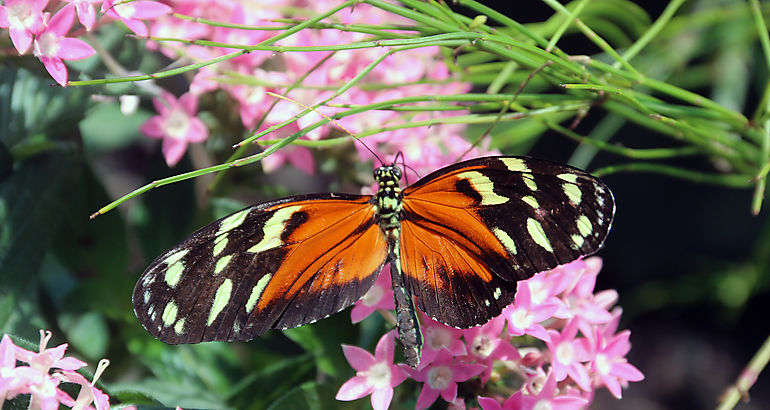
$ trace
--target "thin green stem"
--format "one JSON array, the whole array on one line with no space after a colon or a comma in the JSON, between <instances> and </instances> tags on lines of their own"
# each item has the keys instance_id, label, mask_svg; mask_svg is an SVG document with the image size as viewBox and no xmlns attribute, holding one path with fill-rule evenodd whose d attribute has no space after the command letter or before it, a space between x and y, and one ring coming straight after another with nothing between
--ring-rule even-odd
<instances>
[{"instance_id":1,"label":"thin green stem","mask_svg":"<svg viewBox=\"0 0 770 410\"><path fill-rule=\"evenodd\" d=\"M169 77L190 71L197 70L204 67L215 64L246 54L247 52L243 50L240 50L203 62L172 69L151 74L113 78L106 78L90 80L71 81L66 84L69 86L78 86L97 85L129 82L153 80Z\"/></svg>"},{"instance_id":2,"label":"thin green stem","mask_svg":"<svg viewBox=\"0 0 770 410\"><path fill-rule=\"evenodd\" d=\"M764 342L741 373L736 381L722 396L717 410L726 410L733 409L742 398L747 398L749 389L754 385L758 377L770 361L770 336L768 336Z\"/></svg>"},{"instance_id":3,"label":"thin green stem","mask_svg":"<svg viewBox=\"0 0 770 410\"><path fill-rule=\"evenodd\" d=\"M672 0L669 3L656 21L644 32L642 36L629 47L622 55L623 61L629 61L633 58L652 41L671 20L676 12L686 0ZM619 68L621 64L618 60L612 67Z\"/></svg>"},{"instance_id":4,"label":"thin green stem","mask_svg":"<svg viewBox=\"0 0 770 410\"><path fill-rule=\"evenodd\" d=\"M150 40L161 42L178 42L184 44L223 48L239 48L247 52L260 51L268 51L281 53L300 52L336 51L380 47L417 46L423 47L434 46L442 46L455 47L476 39L481 38L485 34L470 32L460 32L413 38L376 40L333 45L317 46L284 46L262 45L248 45L218 42L205 40L193 40L165 37L149 37Z\"/></svg>"},{"instance_id":5,"label":"thin green stem","mask_svg":"<svg viewBox=\"0 0 770 410\"><path fill-rule=\"evenodd\" d=\"M720 174L711 174L684 169L666 165L644 162L632 162L623 164L604 167L593 171L592 174L599 177L622 172L642 172L655 173L700 183L705 183L735 188L746 188L751 186L752 184L749 178L740 175Z\"/></svg>"},{"instance_id":6,"label":"thin green stem","mask_svg":"<svg viewBox=\"0 0 770 410\"><path fill-rule=\"evenodd\" d=\"M558 27L545 49L548 51L555 47L559 40L570 25L572 25L574 21L580 14L588 2L587 0L580 0L577 4L573 11L566 11L570 14L564 19L564 22Z\"/></svg>"},{"instance_id":7,"label":"thin green stem","mask_svg":"<svg viewBox=\"0 0 770 410\"><path fill-rule=\"evenodd\" d=\"M613 47L594 31L586 25L578 18L574 18L574 23L583 33L587 37L595 43L602 50L612 57L631 73L635 76L641 76L641 74L637 72L635 68L616 52ZM541 0L545 3L557 11L568 17L572 14L563 5L554 0Z\"/></svg>"}]
</instances>

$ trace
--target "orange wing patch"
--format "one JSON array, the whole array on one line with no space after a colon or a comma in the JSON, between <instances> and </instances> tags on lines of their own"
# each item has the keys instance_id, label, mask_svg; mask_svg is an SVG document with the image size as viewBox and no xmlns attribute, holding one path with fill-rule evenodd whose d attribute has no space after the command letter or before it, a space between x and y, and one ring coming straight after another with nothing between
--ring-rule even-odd
<instances>
[{"instance_id":1,"label":"orange wing patch","mask_svg":"<svg viewBox=\"0 0 770 410\"><path fill-rule=\"evenodd\" d=\"M402 224L401 242L400 247L401 265L410 293L417 296L418 307L429 316L435 318L441 317L451 327L466 328L481 324L498 315L501 310L513 300L515 288L511 283L502 279L490 270L490 264L481 258L477 245L470 249L467 245L469 241L460 233L448 230L427 220L404 220Z\"/></svg>"},{"instance_id":2,"label":"orange wing patch","mask_svg":"<svg viewBox=\"0 0 770 410\"><path fill-rule=\"evenodd\" d=\"M323 318L353 303L367 291L385 261L387 254L387 245L384 235L377 225L373 223L376 208L363 198L360 202L326 200L321 207L316 201L296 202L280 208L293 210L280 234L282 261L263 288L255 290L260 292L252 317L261 316L264 312L282 310L283 314L273 327L278 328L294 327ZM265 227L265 237L280 231L268 232L269 227ZM310 304L319 304L318 309L306 309ZM280 210L266 209L278 214Z\"/></svg>"},{"instance_id":3,"label":"orange wing patch","mask_svg":"<svg viewBox=\"0 0 770 410\"><path fill-rule=\"evenodd\" d=\"M374 219L375 207L352 204L348 201L340 201L336 203L325 202L321 209L316 204L292 203L291 207L298 206L297 212L303 214L301 223L295 228L287 226L291 230L283 242L282 249L286 252L282 263L265 288L256 307L259 312L280 299L291 299L301 293L317 294L327 289L344 286L354 281L362 281L385 262L387 254L387 244L379 226L373 223Z\"/></svg>"}]
</instances>

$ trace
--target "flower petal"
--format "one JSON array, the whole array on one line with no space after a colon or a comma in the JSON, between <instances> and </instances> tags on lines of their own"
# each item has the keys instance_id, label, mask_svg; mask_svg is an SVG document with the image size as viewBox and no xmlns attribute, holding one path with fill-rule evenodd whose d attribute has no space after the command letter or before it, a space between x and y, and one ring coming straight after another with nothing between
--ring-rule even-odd
<instances>
[{"instance_id":1,"label":"flower petal","mask_svg":"<svg viewBox=\"0 0 770 410\"><path fill-rule=\"evenodd\" d=\"M365 371L374 365L377 361L373 355L367 351L357 346L347 345L343 344L342 347L344 354L351 367L357 371Z\"/></svg>"},{"instance_id":2,"label":"flower petal","mask_svg":"<svg viewBox=\"0 0 770 410\"><path fill-rule=\"evenodd\" d=\"M73 25L75 13L74 6L71 4L67 4L52 17L44 31L53 33L60 37L64 37Z\"/></svg>"},{"instance_id":3,"label":"flower petal","mask_svg":"<svg viewBox=\"0 0 770 410\"><path fill-rule=\"evenodd\" d=\"M183 157L188 145L186 140L180 140L172 138L164 138L162 146L162 150L163 154L168 166L171 167L175 166L181 159Z\"/></svg>"},{"instance_id":4,"label":"flower petal","mask_svg":"<svg viewBox=\"0 0 770 410\"><path fill-rule=\"evenodd\" d=\"M88 1L82 1L75 4L78 18L81 24L89 31L92 29L95 22L95 9L92 3Z\"/></svg>"},{"instance_id":5,"label":"flower petal","mask_svg":"<svg viewBox=\"0 0 770 410\"><path fill-rule=\"evenodd\" d=\"M159 116L154 116L142 124L139 128L140 132L141 132L149 137L157 139L163 138L165 134L162 129L163 118Z\"/></svg>"},{"instance_id":6,"label":"flower petal","mask_svg":"<svg viewBox=\"0 0 770 410\"><path fill-rule=\"evenodd\" d=\"M27 30L23 30L13 27L12 26L9 30L10 37L14 46L20 54L25 54L29 49L32 42L32 36Z\"/></svg>"},{"instance_id":7,"label":"flower petal","mask_svg":"<svg viewBox=\"0 0 770 410\"><path fill-rule=\"evenodd\" d=\"M77 60L89 57L95 54L95 50L90 45L84 41L79 39L66 37L59 40L59 49L57 56L62 59L69 60Z\"/></svg>"},{"instance_id":8,"label":"flower petal","mask_svg":"<svg viewBox=\"0 0 770 410\"><path fill-rule=\"evenodd\" d=\"M375 357L377 361L385 361L389 363L393 363L394 353L395 339L394 335L394 331L390 331L383 335L379 340L375 349Z\"/></svg>"},{"instance_id":9,"label":"flower petal","mask_svg":"<svg viewBox=\"0 0 770 410\"><path fill-rule=\"evenodd\" d=\"M369 394L374 389L365 382L366 378L359 376L355 376L343 384L335 397L337 400L346 401L356 400Z\"/></svg>"},{"instance_id":10,"label":"flower petal","mask_svg":"<svg viewBox=\"0 0 770 410\"><path fill-rule=\"evenodd\" d=\"M393 389L389 388L383 388L381 389L376 389L372 392L371 399L372 406L373 410L387 410L392 399L393 395Z\"/></svg>"},{"instance_id":11,"label":"flower petal","mask_svg":"<svg viewBox=\"0 0 770 410\"><path fill-rule=\"evenodd\" d=\"M172 12L172 8L159 2L153 1L137 1L130 3L134 8L134 12L132 16L135 19L153 19Z\"/></svg>"},{"instance_id":12,"label":"flower petal","mask_svg":"<svg viewBox=\"0 0 770 410\"><path fill-rule=\"evenodd\" d=\"M39 58L48 72L56 82L63 86L66 86L68 76L67 75L67 70L65 65L61 59L57 57L39 56Z\"/></svg>"}]
</instances>

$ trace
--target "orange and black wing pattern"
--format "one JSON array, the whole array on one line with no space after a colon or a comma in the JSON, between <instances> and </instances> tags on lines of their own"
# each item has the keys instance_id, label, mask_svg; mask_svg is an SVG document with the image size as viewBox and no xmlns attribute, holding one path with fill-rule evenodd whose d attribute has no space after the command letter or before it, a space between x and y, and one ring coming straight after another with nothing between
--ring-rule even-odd
<instances>
[{"instance_id":1,"label":"orange and black wing pattern","mask_svg":"<svg viewBox=\"0 0 770 410\"><path fill-rule=\"evenodd\" d=\"M375 281L387 257L388 247L384 234L375 221L376 207L369 196L338 194L317 194L291 197L246 208L206 226L160 256L148 267L136 285L133 295L134 310L141 323L154 336L167 343L174 344L221 340L250 340L272 328L282 329L295 327L321 319L349 306L362 297Z\"/></svg>"},{"instance_id":2,"label":"orange and black wing pattern","mask_svg":"<svg viewBox=\"0 0 770 410\"><path fill-rule=\"evenodd\" d=\"M610 229L615 209L612 193L601 181L576 168L548 161L522 157L485 157L455 164L428 175L403 191L403 210L400 241L400 261L408 292L416 297L418 307L430 317L453 327L466 328L482 324L495 317L515 298L516 282L599 250Z\"/></svg>"}]
</instances>

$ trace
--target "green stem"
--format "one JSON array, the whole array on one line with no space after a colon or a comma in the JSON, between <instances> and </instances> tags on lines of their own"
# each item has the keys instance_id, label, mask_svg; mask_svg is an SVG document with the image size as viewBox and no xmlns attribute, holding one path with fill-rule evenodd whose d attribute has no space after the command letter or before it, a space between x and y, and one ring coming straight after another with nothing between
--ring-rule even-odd
<instances>
[{"instance_id":1,"label":"green stem","mask_svg":"<svg viewBox=\"0 0 770 410\"><path fill-rule=\"evenodd\" d=\"M770 361L770 336L768 336L762 345L752 358L746 367L741 373L736 381L722 396L717 410L726 410L733 409L738 403L740 399L748 397L748 391L755 383L758 377Z\"/></svg>"},{"instance_id":2,"label":"green stem","mask_svg":"<svg viewBox=\"0 0 770 410\"><path fill-rule=\"evenodd\" d=\"M598 169L591 173L599 177L611 174L622 172L644 172L655 173L700 183L706 183L734 188L746 188L751 186L752 184L749 178L740 175L712 174L688 170L671 166L645 162L634 162L624 164L609 166Z\"/></svg>"}]
</instances>

